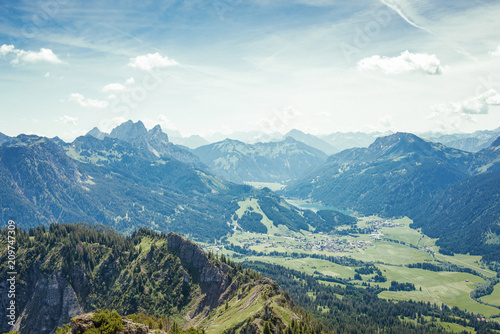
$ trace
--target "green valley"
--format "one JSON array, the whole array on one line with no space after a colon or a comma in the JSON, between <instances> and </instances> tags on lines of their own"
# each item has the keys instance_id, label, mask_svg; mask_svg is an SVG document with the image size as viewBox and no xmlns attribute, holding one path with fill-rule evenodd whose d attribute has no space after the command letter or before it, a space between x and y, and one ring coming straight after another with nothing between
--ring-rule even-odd
<instances>
[{"instance_id":1,"label":"green valley","mask_svg":"<svg viewBox=\"0 0 500 334\"><path fill-rule=\"evenodd\" d=\"M493 293L479 299L486 305L472 299L469 294L487 279L494 279L498 274L487 268L485 263L481 263L481 257L459 254L449 256L438 253L439 247L435 245L436 239L429 238L420 231L409 228L411 220L407 218L388 220L374 216L360 217L356 225L343 226L330 234L318 233L302 230L298 232L273 230L273 233L263 234L244 232L239 231L215 245L204 245L207 249L228 255L240 262L255 261L278 265L313 276L319 281L357 287L376 286L386 290L379 292L379 297L392 300L414 300L447 305L476 313L488 318L500 315L500 309L491 305L499 305L498 293L500 289L496 286ZM392 281L412 283L415 287L415 291L389 291ZM359 269L372 265L382 273L384 281L377 281L375 272L369 270L365 272ZM414 264L427 264L435 271L438 266L442 267L438 272L419 268Z\"/></svg>"}]
</instances>

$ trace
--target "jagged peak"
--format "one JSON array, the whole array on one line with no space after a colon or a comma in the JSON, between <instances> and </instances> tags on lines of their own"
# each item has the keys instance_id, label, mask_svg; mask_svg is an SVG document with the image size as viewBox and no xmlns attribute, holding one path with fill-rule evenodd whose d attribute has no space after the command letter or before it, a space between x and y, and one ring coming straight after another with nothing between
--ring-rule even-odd
<instances>
[{"instance_id":1,"label":"jagged peak","mask_svg":"<svg viewBox=\"0 0 500 334\"><path fill-rule=\"evenodd\" d=\"M85 134L94 137L98 139L103 139L108 136L110 135L107 133L102 132L99 128L95 127L88 132Z\"/></svg>"},{"instance_id":2,"label":"jagged peak","mask_svg":"<svg viewBox=\"0 0 500 334\"><path fill-rule=\"evenodd\" d=\"M145 134L148 132L142 121L138 121L134 123L132 120L123 123L112 130L109 137L115 138L126 141L132 141Z\"/></svg>"},{"instance_id":3,"label":"jagged peak","mask_svg":"<svg viewBox=\"0 0 500 334\"><path fill-rule=\"evenodd\" d=\"M158 133L163 133L161 126L158 124L156 125L150 130L147 132Z\"/></svg>"},{"instance_id":4,"label":"jagged peak","mask_svg":"<svg viewBox=\"0 0 500 334\"><path fill-rule=\"evenodd\" d=\"M147 136L150 137L154 137L168 142L169 140L168 134L164 132L159 124L157 124L157 125L147 132Z\"/></svg>"}]
</instances>

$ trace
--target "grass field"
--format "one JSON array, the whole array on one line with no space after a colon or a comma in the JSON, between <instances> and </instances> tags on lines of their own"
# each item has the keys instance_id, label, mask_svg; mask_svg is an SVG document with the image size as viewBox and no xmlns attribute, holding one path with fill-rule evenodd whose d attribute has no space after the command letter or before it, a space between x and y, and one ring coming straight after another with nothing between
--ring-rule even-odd
<instances>
[{"instance_id":1,"label":"grass field","mask_svg":"<svg viewBox=\"0 0 500 334\"><path fill-rule=\"evenodd\" d=\"M385 291L380 294L381 298L400 300L412 300L429 302L439 304L444 303L450 306L456 306L463 309L477 313L483 314L487 317L500 313L499 309L477 303L469 297L469 293L475 289L477 283L484 283L484 280L480 277L466 273L446 272L434 272L420 269L382 265L378 265L389 281L408 282L413 283L417 290L408 292L402 291L395 292L389 291ZM389 286L389 283L385 283L380 286Z\"/></svg>"},{"instance_id":2,"label":"grass field","mask_svg":"<svg viewBox=\"0 0 500 334\"><path fill-rule=\"evenodd\" d=\"M374 242L373 246L364 251L360 251L352 254L352 257L362 261L387 263L397 265L409 264L419 262L423 262L427 260L431 260L432 258L428 253L396 243L384 241Z\"/></svg>"},{"instance_id":3,"label":"grass field","mask_svg":"<svg viewBox=\"0 0 500 334\"><path fill-rule=\"evenodd\" d=\"M480 298L480 300L486 303L493 305L500 306L500 283L496 285L495 285L493 293L490 295ZM500 309L499 312L497 313L500 313Z\"/></svg>"},{"instance_id":4,"label":"grass field","mask_svg":"<svg viewBox=\"0 0 500 334\"><path fill-rule=\"evenodd\" d=\"M411 220L405 218L392 220L391 223L400 225L389 227L380 225L380 238L364 234L353 236L333 236L305 231L298 233L289 231L285 237L276 226L271 226L269 235L242 232L238 232L229 237L228 242L268 255L262 256L249 256L237 259L238 261L249 260L277 264L312 275L320 273L327 276L350 280L354 284L361 284L361 281L354 281L355 268L342 266L322 259L270 256L269 252L276 251L281 253L322 254L329 256L338 256L351 257L361 261L374 263L388 280L384 283L380 283L381 287L390 287L390 281L409 282L415 285L417 291L405 292L395 292L385 291L380 294L382 298L398 300L413 300L424 301L438 304L442 303L489 317L500 313L500 309L477 303L468 296L475 288L477 284L485 282L483 278L468 273L450 272L437 272L405 267L409 264L427 262L437 264L436 260L453 263L459 266L473 269L488 277L496 276L496 273L482 267L481 258L477 256L461 255L447 256L432 252L440 249L435 244L436 240L423 235L420 230L410 229ZM482 301L495 305L500 304L500 286L497 285L492 295L483 297ZM377 217L362 217L358 223L358 227L367 227L376 220L384 221ZM240 202L241 213L251 206L259 213L258 203L249 202ZM322 247L329 243L336 243L343 246L333 250ZM363 276L363 282L369 280L371 275ZM223 251L230 256L232 252ZM273 233L281 233L278 237ZM273 223L265 221L266 225ZM389 241L383 239L389 239L397 241Z\"/></svg>"}]
</instances>

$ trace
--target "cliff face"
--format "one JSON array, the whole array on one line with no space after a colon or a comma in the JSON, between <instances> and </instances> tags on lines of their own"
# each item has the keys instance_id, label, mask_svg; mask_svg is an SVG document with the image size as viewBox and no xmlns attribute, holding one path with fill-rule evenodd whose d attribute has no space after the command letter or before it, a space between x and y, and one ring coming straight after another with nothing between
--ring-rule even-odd
<instances>
[{"instance_id":1,"label":"cliff face","mask_svg":"<svg viewBox=\"0 0 500 334\"><path fill-rule=\"evenodd\" d=\"M39 271L38 268L33 268L31 277L27 278L30 284L26 284L25 288L26 292L25 305L17 319L14 329L24 334L49 333L55 328L69 322L71 318L84 313L74 289L63 276L60 270L51 275Z\"/></svg>"},{"instance_id":2,"label":"cliff face","mask_svg":"<svg viewBox=\"0 0 500 334\"><path fill-rule=\"evenodd\" d=\"M202 296L195 312L199 312L206 307L213 308L220 306L224 300L220 298L228 288L232 282L226 277L231 268L222 262L217 266L210 262L205 252L196 244L185 239L178 234L170 233L168 236L168 251L178 256L182 265L188 272L199 284Z\"/></svg>"}]
</instances>

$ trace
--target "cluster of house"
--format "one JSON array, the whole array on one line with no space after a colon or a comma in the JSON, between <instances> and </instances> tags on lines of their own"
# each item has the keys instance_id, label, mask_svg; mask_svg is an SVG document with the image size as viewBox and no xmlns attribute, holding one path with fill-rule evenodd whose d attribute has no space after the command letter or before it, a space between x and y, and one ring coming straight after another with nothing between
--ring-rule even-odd
<instances>
[{"instance_id":1,"label":"cluster of house","mask_svg":"<svg viewBox=\"0 0 500 334\"><path fill-rule=\"evenodd\" d=\"M373 219L375 220L370 220L366 222L367 225L371 225L371 227L375 227L379 228L386 227L398 227L402 226L401 224L392 222L393 221L388 220L378 219Z\"/></svg>"},{"instance_id":2,"label":"cluster of house","mask_svg":"<svg viewBox=\"0 0 500 334\"><path fill-rule=\"evenodd\" d=\"M372 246L371 242L348 237L338 238L339 236L332 235L328 236L325 235L319 236L313 240L303 237L288 237L277 233L273 235L284 239L282 241L276 238L263 237L251 238L247 238L238 240L242 247L246 249L250 249L254 246L263 245L266 250L275 250L279 247L291 250L296 250L326 252L336 253L341 252L351 252L365 250L367 247Z\"/></svg>"}]
</instances>

